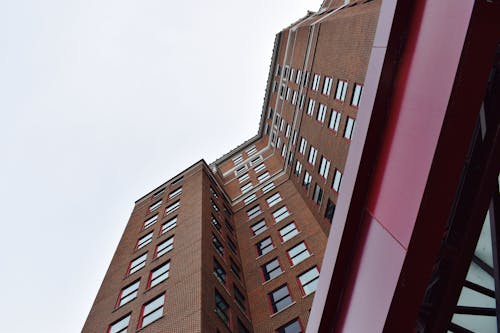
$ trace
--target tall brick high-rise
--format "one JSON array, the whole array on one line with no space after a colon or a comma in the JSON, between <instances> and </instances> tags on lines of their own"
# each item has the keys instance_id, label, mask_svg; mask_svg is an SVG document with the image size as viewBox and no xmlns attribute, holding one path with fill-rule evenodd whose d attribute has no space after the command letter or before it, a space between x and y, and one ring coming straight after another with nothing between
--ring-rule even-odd
<instances>
[{"instance_id":1,"label":"tall brick high-rise","mask_svg":"<svg viewBox=\"0 0 500 333\"><path fill-rule=\"evenodd\" d=\"M279 33L276 37L258 134L211 164L201 160L136 201L134 209L82 331L86 333L103 332L216 332L295 333L304 332L307 325L341 185L348 151L354 130L377 27L382 0L325 0L318 12L308 14ZM339 290L334 299L341 299L343 292Z\"/></svg>"}]
</instances>

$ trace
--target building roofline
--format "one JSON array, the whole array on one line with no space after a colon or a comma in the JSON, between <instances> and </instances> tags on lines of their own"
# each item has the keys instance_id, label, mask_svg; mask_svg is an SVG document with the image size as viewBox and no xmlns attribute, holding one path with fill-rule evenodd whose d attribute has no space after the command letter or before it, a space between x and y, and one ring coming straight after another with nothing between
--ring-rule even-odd
<instances>
[{"instance_id":1,"label":"building roofline","mask_svg":"<svg viewBox=\"0 0 500 333\"><path fill-rule=\"evenodd\" d=\"M179 176L179 175L184 173L191 169L200 164L200 163L204 165L208 168L209 167L205 160L202 158L188 167L183 170L179 172L174 176L164 182L136 200L135 203L136 204L141 201L154 192L158 190L163 186L172 181Z\"/></svg>"}]
</instances>

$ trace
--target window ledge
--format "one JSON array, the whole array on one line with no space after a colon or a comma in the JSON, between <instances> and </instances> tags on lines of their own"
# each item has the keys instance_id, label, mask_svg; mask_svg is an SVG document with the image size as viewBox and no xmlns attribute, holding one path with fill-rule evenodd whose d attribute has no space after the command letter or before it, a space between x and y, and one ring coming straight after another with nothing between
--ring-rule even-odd
<instances>
[{"instance_id":1,"label":"window ledge","mask_svg":"<svg viewBox=\"0 0 500 333\"><path fill-rule=\"evenodd\" d=\"M266 285L272 281L278 278L285 273L284 272L283 270L281 273L270 279L265 281L261 284L262 286Z\"/></svg>"},{"instance_id":2,"label":"window ledge","mask_svg":"<svg viewBox=\"0 0 500 333\"><path fill-rule=\"evenodd\" d=\"M293 302L279 311L274 313L271 316L270 314L270 318L272 318L286 310L296 304L296 303L294 300Z\"/></svg>"}]
</instances>

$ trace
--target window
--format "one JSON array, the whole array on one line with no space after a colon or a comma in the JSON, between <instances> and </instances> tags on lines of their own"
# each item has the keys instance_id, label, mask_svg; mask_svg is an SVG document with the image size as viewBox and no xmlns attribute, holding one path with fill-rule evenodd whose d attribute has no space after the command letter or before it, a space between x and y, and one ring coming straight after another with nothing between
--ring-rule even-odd
<instances>
[{"instance_id":1,"label":"window","mask_svg":"<svg viewBox=\"0 0 500 333\"><path fill-rule=\"evenodd\" d=\"M217 279L221 284L226 285L227 277L226 272L217 260L214 257L214 273L213 273Z\"/></svg>"},{"instance_id":2,"label":"window","mask_svg":"<svg viewBox=\"0 0 500 333\"><path fill-rule=\"evenodd\" d=\"M286 135L286 138L289 138L290 136L291 131L291 127L289 123L287 126L285 137Z\"/></svg>"},{"instance_id":3,"label":"window","mask_svg":"<svg viewBox=\"0 0 500 333\"><path fill-rule=\"evenodd\" d=\"M165 294L163 294L144 305L143 305L139 319L139 323L138 327L139 329L145 327L163 316L163 308L165 300Z\"/></svg>"},{"instance_id":4,"label":"window","mask_svg":"<svg viewBox=\"0 0 500 333\"><path fill-rule=\"evenodd\" d=\"M159 208L162 204L162 200L160 200L154 203L149 207L149 211L152 212Z\"/></svg>"},{"instance_id":5,"label":"window","mask_svg":"<svg viewBox=\"0 0 500 333\"><path fill-rule=\"evenodd\" d=\"M148 282L148 288L151 288L166 280L169 276L170 265L170 261L167 261L150 272L150 274Z\"/></svg>"},{"instance_id":6,"label":"window","mask_svg":"<svg viewBox=\"0 0 500 333\"><path fill-rule=\"evenodd\" d=\"M213 197L217 199L219 197L217 193L212 187L211 185L210 188L209 187L211 193Z\"/></svg>"},{"instance_id":7,"label":"window","mask_svg":"<svg viewBox=\"0 0 500 333\"><path fill-rule=\"evenodd\" d=\"M267 226L264 219L263 219L259 221L250 226L253 235L255 236L267 230Z\"/></svg>"},{"instance_id":8,"label":"window","mask_svg":"<svg viewBox=\"0 0 500 333\"><path fill-rule=\"evenodd\" d=\"M265 169L265 165L263 164L264 163L260 164L254 168L254 171L257 173L264 169Z\"/></svg>"},{"instance_id":9,"label":"window","mask_svg":"<svg viewBox=\"0 0 500 333\"><path fill-rule=\"evenodd\" d=\"M305 172L302 185L308 189L309 189L312 179L312 176L308 173L310 172L306 171Z\"/></svg>"},{"instance_id":10,"label":"window","mask_svg":"<svg viewBox=\"0 0 500 333\"><path fill-rule=\"evenodd\" d=\"M338 132L340 122L341 118L341 114L339 112L332 110L329 123L329 128L333 130L335 133Z\"/></svg>"},{"instance_id":11,"label":"window","mask_svg":"<svg viewBox=\"0 0 500 333\"><path fill-rule=\"evenodd\" d=\"M332 185L332 187L337 193L339 191L342 175L342 173L338 170L336 168Z\"/></svg>"},{"instance_id":12,"label":"window","mask_svg":"<svg viewBox=\"0 0 500 333\"><path fill-rule=\"evenodd\" d=\"M169 231L176 227L177 220L177 216L176 216L162 224L160 232L161 235L164 234Z\"/></svg>"},{"instance_id":13,"label":"window","mask_svg":"<svg viewBox=\"0 0 500 333\"><path fill-rule=\"evenodd\" d=\"M238 329L237 333L249 333L249 331L246 327L240 320L239 318L237 321Z\"/></svg>"},{"instance_id":14,"label":"window","mask_svg":"<svg viewBox=\"0 0 500 333\"><path fill-rule=\"evenodd\" d=\"M290 260L293 266L301 262L310 256L310 253L306 246L304 242L301 242L287 251Z\"/></svg>"},{"instance_id":15,"label":"window","mask_svg":"<svg viewBox=\"0 0 500 333\"><path fill-rule=\"evenodd\" d=\"M247 197L243 200L245 205L246 205L256 200L257 198L256 194L253 194Z\"/></svg>"},{"instance_id":16,"label":"window","mask_svg":"<svg viewBox=\"0 0 500 333\"><path fill-rule=\"evenodd\" d=\"M287 146L284 144L282 148L281 155L283 157L287 156L286 155L287 150Z\"/></svg>"},{"instance_id":17,"label":"window","mask_svg":"<svg viewBox=\"0 0 500 333\"><path fill-rule=\"evenodd\" d=\"M157 222L158 214L157 214L152 217L151 217L145 221L144 221L142 229L144 229L143 230L148 228Z\"/></svg>"},{"instance_id":18,"label":"window","mask_svg":"<svg viewBox=\"0 0 500 333\"><path fill-rule=\"evenodd\" d=\"M301 94L300 93L299 102L299 109L301 109L301 111L304 107L305 99L305 95Z\"/></svg>"},{"instance_id":19,"label":"window","mask_svg":"<svg viewBox=\"0 0 500 333\"><path fill-rule=\"evenodd\" d=\"M171 237L161 243L157 245L155 253L155 258L157 258L167 253L173 249L174 236Z\"/></svg>"},{"instance_id":20,"label":"window","mask_svg":"<svg viewBox=\"0 0 500 333\"><path fill-rule=\"evenodd\" d=\"M248 156L252 155L257 152L257 150L255 146L250 147L247 151L246 149L246 152Z\"/></svg>"},{"instance_id":21,"label":"window","mask_svg":"<svg viewBox=\"0 0 500 333\"><path fill-rule=\"evenodd\" d=\"M308 295L312 293L316 290L318 282L319 276L319 272L317 267L314 267L298 276L298 278L302 291L304 295Z\"/></svg>"},{"instance_id":22,"label":"window","mask_svg":"<svg viewBox=\"0 0 500 333\"><path fill-rule=\"evenodd\" d=\"M232 234L234 234L234 229L233 227L227 219L225 219L225 224L227 228L230 232Z\"/></svg>"},{"instance_id":23,"label":"window","mask_svg":"<svg viewBox=\"0 0 500 333\"><path fill-rule=\"evenodd\" d=\"M131 284L121 290L115 307L117 308L131 301L137 297L140 280L137 280Z\"/></svg>"},{"instance_id":24,"label":"window","mask_svg":"<svg viewBox=\"0 0 500 333\"><path fill-rule=\"evenodd\" d=\"M352 137L355 121L353 118L348 117L344 131L344 138L346 138L350 140Z\"/></svg>"},{"instance_id":25,"label":"window","mask_svg":"<svg viewBox=\"0 0 500 333\"><path fill-rule=\"evenodd\" d=\"M309 99L309 101L307 111L307 115L308 115L312 116L314 112L315 104L315 100L311 99Z\"/></svg>"},{"instance_id":26,"label":"window","mask_svg":"<svg viewBox=\"0 0 500 333\"><path fill-rule=\"evenodd\" d=\"M215 291L215 311L220 318L225 324L229 326L230 321L229 312L229 305L219 293L216 289Z\"/></svg>"},{"instance_id":27,"label":"window","mask_svg":"<svg viewBox=\"0 0 500 333\"><path fill-rule=\"evenodd\" d=\"M152 242L153 234L153 232L150 232L139 239L136 244L135 250L138 250L144 247L150 243Z\"/></svg>"},{"instance_id":28,"label":"window","mask_svg":"<svg viewBox=\"0 0 500 333\"><path fill-rule=\"evenodd\" d=\"M290 73L290 81L293 81L294 79L294 68L291 68Z\"/></svg>"},{"instance_id":29,"label":"window","mask_svg":"<svg viewBox=\"0 0 500 333\"><path fill-rule=\"evenodd\" d=\"M279 150L281 143L281 137L278 137L277 142L276 148L277 147Z\"/></svg>"},{"instance_id":30,"label":"window","mask_svg":"<svg viewBox=\"0 0 500 333\"><path fill-rule=\"evenodd\" d=\"M168 197L168 199L172 199L180 195L181 193L182 195L182 187L179 187L179 188L171 192L170 193Z\"/></svg>"},{"instance_id":31,"label":"window","mask_svg":"<svg viewBox=\"0 0 500 333\"><path fill-rule=\"evenodd\" d=\"M302 85L305 86L307 86L309 81L310 73L306 71L304 73Z\"/></svg>"},{"instance_id":32,"label":"window","mask_svg":"<svg viewBox=\"0 0 500 333\"><path fill-rule=\"evenodd\" d=\"M243 158L241 154L237 156L232 159L234 164L236 165L237 164L241 162L242 160L243 162Z\"/></svg>"},{"instance_id":33,"label":"window","mask_svg":"<svg viewBox=\"0 0 500 333\"><path fill-rule=\"evenodd\" d=\"M293 91L292 99L291 103L293 104L291 105L296 105L298 97L298 91Z\"/></svg>"},{"instance_id":34,"label":"window","mask_svg":"<svg viewBox=\"0 0 500 333\"><path fill-rule=\"evenodd\" d=\"M301 140L299 148L299 152L304 155L306 150L307 144L307 140L305 138L301 137Z\"/></svg>"},{"instance_id":35,"label":"window","mask_svg":"<svg viewBox=\"0 0 500 333\"><path fill-rule=\"evenodd\" d=\"M212 218L211 221L212 225L220 232L222 226L221 225L216 218L212 215L211 218Z\"/></svg>"},{"instance_id":36,"label":"window","mask_svg":"<svg viewBox=\"0 0 500 333\"><path fill-rule=\"evenodd\" d=\"M355 84L354 86L353 97L352 95L351 105L358 108L360 100L363 87L363 86L359 84Z\"/></svg>"},{"instance_id":37,"label":"window","mask_svg":"<svg viewBox=\"0 0 500 333\"><path fill-rule=\"evenodd\" d=\"M330 166L330 161L328 160L323 156L322 156L320 165L319 170L319 174L325 179L327 179Z\"/></svg>"},{"instance_id":38,"label":"window","mask_svg":"<svg viewBox=\"0 0 500 333\"><path fill-rule=\"evenodd\" d=\"M274 219L276 223L280 222L281 221L290 215L290 214L286 206L284 206L280 208L272 213Z\"/></svg>"},{"instance_id":39,"label":"window","mask_svg":"<svg viewBox=\"0 0 500 333\"><path fill-rule=\"evenodd\" d=\"M312 165L314 166L317 155L317 149L315 149L311 144L308 158L308 162Z\"/></svg>"},{"instance_id":40,"label":"window","mask_svg":"<svg viewBox=\"0 0 500 333\"><path fill-rule=\"evenodd\" d=\"M280 75L281 71L280 65L278 64L277 63L276 71L275 75L278 76Z\"/></svg>"},{"instance_id":41,"label":"window","mask_svg":"<svg viewBox=\"0 0 500 333\"><path fill-rule=\"evenodd\" d=\"M290 151L288 156L288 160L287 162L289 166L290 164L290 167L293 163L293 158L294 156L293 151Z\"/></svg>"},{"instance_id":42,"label":"window","mask_svg":"<svg viewBox=\"0 0 500 333\"><path fill-rule=\"evenodd\" d=\"M131 315L129 314L124 317L120 319L114 323L109 326L107 333L126 333L129 323Z\"/></svg>"},{"instance_id":43,"label":"window","mask_svg":"<svg viewBox=\"0 0 500 333\"><path fill-rule=\"evenodd\" d=\"M300 83L301 75L302 74L301 70L298 70L297 73L295 80L295 83L298 84Z\"/></svg>"},{"instance_id":44,"label":"window","mask_svg":"<svg viewBox=\"0 0 500 333\"><path fill-rule=\"evenodd\" d=\"M303 333L303 330L300 322L298 318L295 319L280 327L278 329L276 332L277 333Z\"/></svg>"},{"instance_id":45,"label":"window","mask_svg":"<svg viewBox=\"0 0 500 333\"><path fill-rule=\"evenodd\" d=\"M224 247L218 238L213 234L212 235L212 243L215 249L220 256L224 257Z\"/></svg>"},{"instance_id":46,"label":"window","mask_svg":"<svg viewBox=\"0 0 500 333\"><path fill-rule=\"evenodd\" d=\"M289 70L289 66L287 64L284 69L283 75L283 79L285 79L285 81L288 77Z\"/></svg>"},{"instance_id":47,"label":"window","mask_svg":"<svg viewBox=\"0 0 500 333\"><path fill-rule=\"evenodd\" d=\"M271 207L278 203L278 202L282 201L282 199L279 193L280 192L278 192L266 199L268 206Z\"/></svg>"},{"instance_id":48,"label":"window","mask_svg":"<svg viewBox=\"0 0 500 333\"><path fill-rule=\"evenodd\" d=\"M249 179L250 178L248 174L249 173L246 173L244 174L238 178L239 182L240 183L241 183Z\"/></svg>"},{"instance_id":49,"label":"window","mask_svg":"<svg viewBox=\"0 0 500 333\"><path fill-rule=\"evenodd\" d=\"M269 252L274 249L274 246L271 237L266 237L268 238L265 238L256 244L256 245L258 256L261 256Z\"/></svg>"},{"instance_id":50,"label":"window","mask_svg":"<svg viewBox=\"0 0 500 333\"><path fill-rule=\"evenodd\" d=\"M337 85L336 96L335 94L335 99L343 101L345 100L348 85L347 81L341 80L339 80Z\"/></svg>"},{"instance_id":51,"label":"window","mask_svg":"<svg viewBox=\"0 0 500 333\"><path fill-rule=\"evenodd\" d=\"M171 183L171 186L174 186L182 182L183 178L183 176L181 176L175 180Z\"/></svg>"},{"instance_id":52,"label":"window","mask_svg":"<svg viewBox=\"0 0 500 333\"><path fill-rule=\"evenodd\" d=\"M256 205L247 211L247 215L249 219L251 219L261 214L262 212L259 205Z\"/></svg>"},{"instance_id":53,"label":"window","mask_svg":"<svg viewBox=\"0 0 500 333\"><path fill-rule=\"evenodd\" d=\"M253 187L252 183L248 183L244 185L241 188L241 192L244 193L245 193L251 190Z\"/></svg>"},{"instance_id":54,"label":"window","mask_svg":"<svg viewBox=\"0 0 500 333\"><path fill-rule=\"evenodd\" d=\"M211 204L213 209L217 212L221 211L220 210L218 206L217 206L213 200L211 200Z\"/></svg>"},{"instance_id":55,"label":"window","mask_svg":"<svg viewBox=\"0 0 500 333\"><path fill-rule=\"evenodd\" d=\"M235 175L237 175L237 176L243 172L247 170L247 166L245 165L242 166L235 170Z\"/></svg>"},{"instance_id":56,"label":"window","mask_svg":"<svg viewBox=\"0 0 500 333\"><path fill-rule=\"evenodd\" d=\"M302 163L301 165L300 161L297 160L296 163L295 168L295 172L296 176L299 176L302 170Z\"/></svg>"},{"instance_id":57,"label":"window","mask_svg":"<svg viewBox=\"0 0 500 333\"><path fill-rule=\"evenodd\" d=\"M241 310L244 312L246 312L245 299L246 299L242 292L233 284L234 296L235 301L238 306L240 306Z\"/></svg>"},{"instance_id":58,"label":"window","mask_svg":"<svg viewBox=\"0 0 500 333\"><path fill-rule=\"evenodd\" d=\"M327 106L323 104L320 104L319 107L317 115L317 118L316 118L319 122L324 123L325 118L327 109Z\"/></svg>"},{"instance_id":59,"label":"window","mask_svg":"<svg viewBox=\"0 0 500 333\"><path fill-rule=\"evenodd\" d=\"M330 94L333 80L331 77L325 76L324 81L322 92L323 95L325 95L329 96Z\"/></svg>"},{"instance_id":60,"label":"window","mask_svg":"<svg viewBox=\"0 0 500 333\"><path fill-rule=\"evenodd\" d=\"M288 286L285 284L268 294L270 301L273 313L279 312L280 311L284 309L293 303L292 299L289 293Z\"/></svg>"},{"instance_id":61,"label":"window","mask_svg":"<svg viewBox=\"0 0 500 333\"><path fill-rule=\"evenodd\" d=\"M270 191L275 188L275 186L273 182L270 183L266 185L262 188L263 193L266 193Z\"/></svg>"},{"instance_id":62,"label":"window","mask_svg":"<svg viewBox=\"0 0 500 333\"><path fill-rule=\"evenodd\" d=\"M280 229L279 228L279 233L283 243L284 242L285 242L292 238L299 233L299 232L294 222L291 222L291 223Z\"/></svg>"},{"instance_id":63,"label":"window","mask_svg":"<svg viewBox=\"0 0 500 333\"><path fill-rule=\"evenodd\" d=\"M154 193L152 197L153 199L157 198L163 194L164 192L165 194L165 188L163 188Z\"/></svg>"},{"instance_id":64,"label":"window","mask_svg":"<svg viewBox=\"0 0 500 333\"><path fill-rule=\"evenodd\" d=\"M231 239L231 238L228 237L227 240L228 245L232 252L235 254L237 253L236 245L234 243Z\"/></svg>"},{"instance_id":65,"label":"window","mask_svg":"<svg viewBox=\"0 0 500 333\"><path fill-rule=\"evenodd\" d=\"M130 262L127 275L131 275L145 266L145 264L147 257L147 253L146 253L135 259Z\"/></svg>"},{"instance_id":66,"label":"window","mask_svg":"<svg viewBox=\"0 0 500 333\"><path fill-rule=\"evenodd\" d=\"M259 182L263 182L264 181L270 177L269 172L266 172L262 174L257 177L257 178Z\"/></svg>"},{"instance_id":67,"label":"window","mask_svg":"<svg viewBox=\"0 0 500 333\"><path fill-rule=\"evenodd\" d=\"M327 205L325 212L325 218L327 218L331 223L333 220L333 218L335 210L335 204L329 199L328 198Z\"/></svg>"},{"instance_id":68,"label":"window","mask_svg":"<svg viewBox=\"0 0 500 333\"><path fill-rule=\"evenodd\" d=\"M280 264L278 258L275 258L261 266L262 271L264 280L264 282L274 278L278 276L283 272L280 266Z\"/></svg>"},{"instance_id":69,"label":"window","mask_svg":"<svg viewBox=\"0 0 500 333\"><path fill-rule=\"evenodd\" d=\"M180 201L178 200L166 208L165 213L165 215L167 215L173 212L178 209L180 205Z\"/></svg>"},{"instance_id":70,"label":"window","mask_svg":"<svg viewBox=\"0 0 500 333\"><path fill-rule=\"evenodd\" d=\"M316 91L320 90L319 89L320 81L320 75L318 74L314 74L312 85L312 89Z\"/></svg>"},{"instance_id":71,"label":"window","mask_svg":"<svg viewBox=\"0 0 500 333\"><path fill-rule=\"evenodd\" d=\"M321 204L323 195L323 189L316 183L314 188L313 197L312 197L314 202L319 205Z\"/></svg>"},{"instance_id":72,"label":"window","mask_svg":"<svg viewBox=\"0 0 500 333\"><path fill-rule=\"evenodd\" d=\"M231 270L240 281L241 279L241 271L237 264L234 262L232 258L230 258L230 268Z\"/></svg>"},{"instance_id":73,"label":"window","mask_svg":"<svg viewBox=\"0 0 500 333\"><path fill-rule=\"evenodd\" d=\"M254 157L250 162L251 165L253 166L257 164L257 163L262 161L262 156L259 155L259 156Z\"/></svg>"},{"instance_id":74,"label":"window","mask_svg":"<svg viewBox=\"0 0 500 333\"><path fill-rule=\"evenodd\" d=\"M288 100L289 100L291 95L291 91L290 87L288 87L287 86L286 95L285 99Z\"/></svg>"},{"instance_id":75,"label":"window","mask_svg":"<svg viewBox=\"0 0 500 333\"><path fill-rule=\"evenodd\" d=\"M274 81L273 84L273 92L277 92L278 86L278 82Z\"/></svg>"},{"instance_id":76,"label":"window","mask_svg":"<svg viewBox=\"0 0 500 333\"><path fill-rule=\"evenodd\" d=\"M281 98L279 99L283 99L285 94L285 89L287 88L283 85L281 85L279 97Z\"/></svg>"}]
</instances>

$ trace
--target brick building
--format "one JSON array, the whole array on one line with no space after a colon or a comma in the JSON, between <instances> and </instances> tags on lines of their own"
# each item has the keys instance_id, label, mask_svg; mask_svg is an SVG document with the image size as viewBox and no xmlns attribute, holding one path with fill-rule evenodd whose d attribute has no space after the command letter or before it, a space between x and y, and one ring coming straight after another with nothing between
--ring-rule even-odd
<instances>
[{"instance_id":1,"label":"brick building","mask_svg":"<svg viewBox=\"0 0 500 333\"><path fill-rule=\"evenodd\" d=\"M318 12L308 14L279 33L276 37L259 130L257 135L210 165L202 160L138 200L111 263L82 332L130 332L138 329L148 332L300 332L305 329L315 290L356 117L377 20L380 1L325 1Z\"/></svg>"},{"instance_id":2,"label":"brick building","mask_svg":"<svg viewBox=\"0 0 500 333\"><path fill-rule=\"evenodd\" d=\"M325 0L318 12L308 14L279 33L276 38L258 134L208 166L203 159L138 200L89 315L82 332L270 332L287 333L310 332L468 332L481 320L464 316L493 316L499 321L498 309L458 304L464 287L500 302L499 253L492 235L491 266L477 260L494 281L495 289L465 279L489 208L488 221L494 221L498 208L499 131L498 96L499 37L499 1L455 0L452 7L444 1L405 2L394 0L371 0L355 1ZM481 322L478 327L494 327L491 323ZM496 192L486 185L496 183Z\"/></svg>"}]
</instances>

